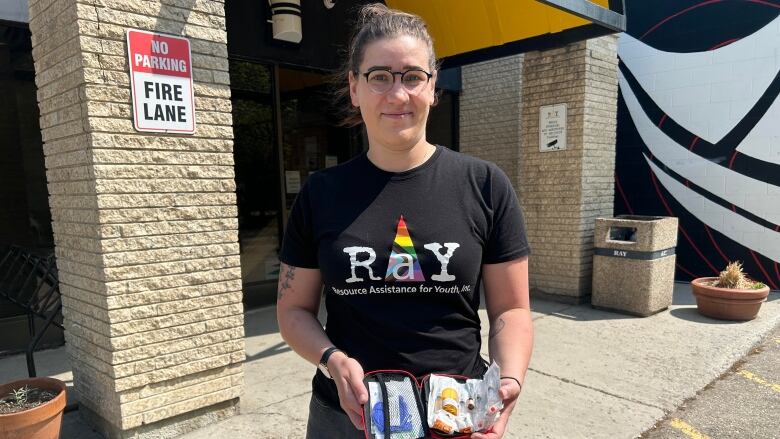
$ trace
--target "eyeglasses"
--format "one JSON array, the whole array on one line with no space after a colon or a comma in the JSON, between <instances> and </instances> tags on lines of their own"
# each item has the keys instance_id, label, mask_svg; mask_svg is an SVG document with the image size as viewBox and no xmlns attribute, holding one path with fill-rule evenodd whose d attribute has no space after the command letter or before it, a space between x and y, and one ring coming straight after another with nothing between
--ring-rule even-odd
<instances>
[{"instance_id":1,"label":"eyeglasses","mask_svg":"<svg viewBox=\"0 0 780 439\"><path fill-rule=\"evenodd\" d=\"M396 72L386 69L374 69L362 74L366 79L367 83L372 91L379 94L385 93L392 89L395 82L396 75L401 75L401 84L408 93L414 95L419 94L433 75L421 69L412 69L401 72Z\"/></svg>"}]
</instances>

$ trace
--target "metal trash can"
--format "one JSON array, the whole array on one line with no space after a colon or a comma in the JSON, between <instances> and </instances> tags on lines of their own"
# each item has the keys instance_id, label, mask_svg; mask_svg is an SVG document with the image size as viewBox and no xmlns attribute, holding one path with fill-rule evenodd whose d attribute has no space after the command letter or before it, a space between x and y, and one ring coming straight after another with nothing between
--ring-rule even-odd
<instances>
[{"instance_id":1,"label":"metal trash can","mask_svg":"<svg viewBox=\"0 0 780 439\"><path fill-rule=\"evenodd\" d=\"M592 296L591 301L594 308L617 311L640 316L648 316L668 308L672 303L678 221L676 217L621 215L613 218L597 218L595 224Z\"/></svg>"}]
</instances>

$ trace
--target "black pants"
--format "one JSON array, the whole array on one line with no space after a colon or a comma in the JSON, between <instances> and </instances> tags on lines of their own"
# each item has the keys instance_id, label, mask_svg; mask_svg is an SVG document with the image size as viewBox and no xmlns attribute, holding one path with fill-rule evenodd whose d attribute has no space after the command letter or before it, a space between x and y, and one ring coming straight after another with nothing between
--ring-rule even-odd
<instances>
[{"instance_id":1,"label":"black pants","mask_svg":"<svg viewBox=\"0 0 780 439\"><path fill-rule=\"evenodd\" d=\"M356 429L346 414L340 409L333 408L320 401L318 397L313 393L311 399L309 409L309 415L307 427L306 439L365 439L363 431Z\"/></svg>"}]
</instances>

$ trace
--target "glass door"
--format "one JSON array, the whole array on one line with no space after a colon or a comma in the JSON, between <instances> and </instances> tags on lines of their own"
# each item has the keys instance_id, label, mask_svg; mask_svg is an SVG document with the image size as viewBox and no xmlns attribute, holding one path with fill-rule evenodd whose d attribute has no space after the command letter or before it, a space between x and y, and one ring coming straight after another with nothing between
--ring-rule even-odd
<instances>
[{"instance_id":1,"label":"glass door","mask_svg":"<svg viewBox=\"0 0 780 439\"><path fill-rule=\"evenodd\" d=\"M235 175L238 212L239 240L242 276L244 287L244 302L247 308L269 304L274 302L279 268L278 253L280 244L282 213L280 192L279 163L274 114L273 85L273 66L231 59L230 67L233 114Z\"/></svg>"},{"instance_id":2,"label":"glass door","mask_svg":"<svg viewBox=\"0 0 780 439\"><path fill-rule=\"evenodd\" d=\"M338 113L332 103L331 91L325 73L287 68L279 68L279 79L283 161L283 179L285 207L288 213L298 192L308 176L317 171L346 161L363 151L359 129L349 129L338 126L340 120L334 115Z\"/></svg>"},{"instance_id":3,"label":"glass door","mask_svg":"<svg viewBox=\"0 0 780 439\"><path fill-rule=\"evenodd\" d=\"M339 127L333 110L325 73L290 69L234 59L230 61L230 67L233 114L235 171L241 265L245 307L250 308L274 303L279 269L278 255L289 210L307 177L316 171L345 161L362 151L360 131Z\"/></svg>"}]
</instances>

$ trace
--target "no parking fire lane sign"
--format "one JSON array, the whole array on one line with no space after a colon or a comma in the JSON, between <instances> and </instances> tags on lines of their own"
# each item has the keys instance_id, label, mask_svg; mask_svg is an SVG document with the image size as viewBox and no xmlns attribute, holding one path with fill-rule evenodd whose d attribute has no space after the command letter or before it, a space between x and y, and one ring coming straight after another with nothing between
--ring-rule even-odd
<instances>
[{"instance_id":1,"label":"no parking fire lane sign","mask_svg":"<svg viewBox=\"0 0 780 439\"><path fill-rule=\"evenodd\" d=\"M195 133L195 121L192 79L190 41L185 38L138 30L128 29L127 40L133 105L134 125L137 131L191 134Z\"/></svg>"}]
</instances>

